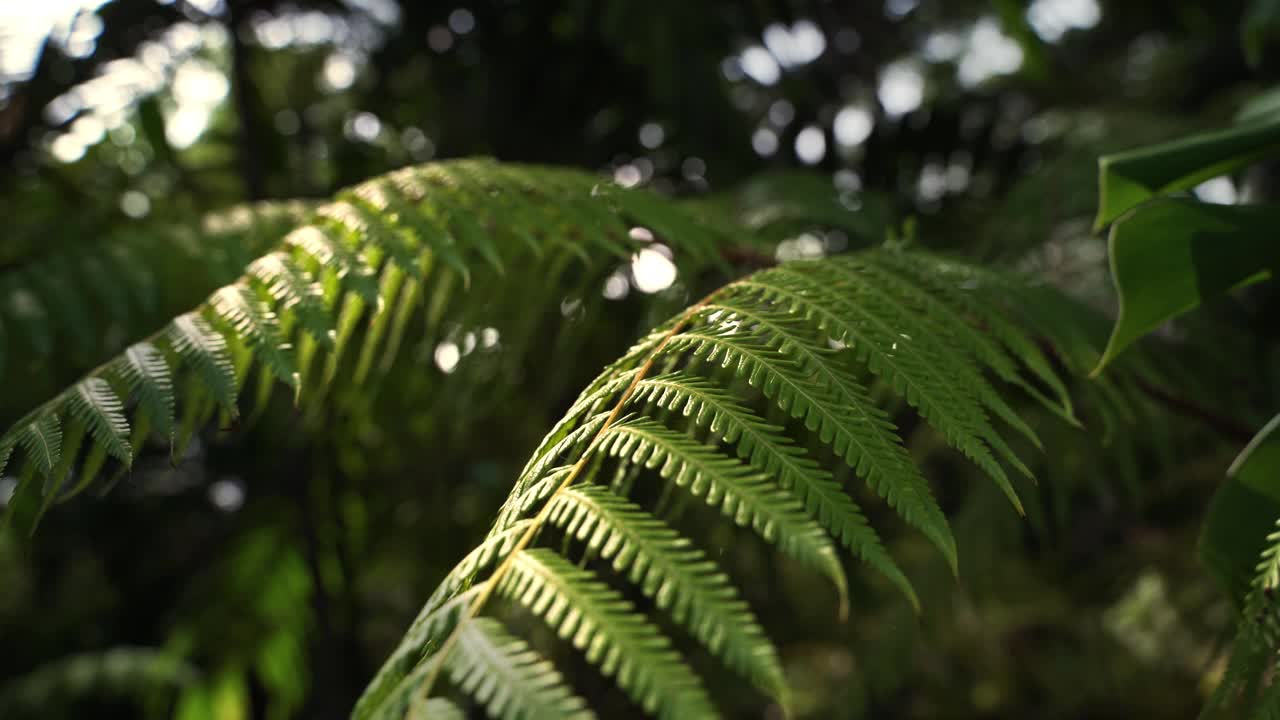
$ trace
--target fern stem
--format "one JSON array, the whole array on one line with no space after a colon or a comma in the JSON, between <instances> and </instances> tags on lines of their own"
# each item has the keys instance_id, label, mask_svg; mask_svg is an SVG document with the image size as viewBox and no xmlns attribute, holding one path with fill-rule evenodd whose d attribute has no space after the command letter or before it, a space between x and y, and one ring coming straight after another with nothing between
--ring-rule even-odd
<instances>
[{"instance_id":1,"label":"fern stem","mask_svg":"<svg viewBox=\"0 0 1280 720\"><path fill-rule=\"evenodd\" d=\"M596 440L614 424L640 383L650 371L658 357L672 338L681 332L690 321L725 288L721 288L709 294L688 308L663 336L641 365L605 420L597 430L582 456L577 460L553 493L549 496L524 532L486 582L484 587L459 619L436 655L437 661L421 685L418 698L422 702L426 701L450 653L456 645L466 624L477 616L502 579L509 572L515 558L530 545L547 519L557 497L574 483L593 456L592 448L596 447Z\"/></svg>"}]
</instances>

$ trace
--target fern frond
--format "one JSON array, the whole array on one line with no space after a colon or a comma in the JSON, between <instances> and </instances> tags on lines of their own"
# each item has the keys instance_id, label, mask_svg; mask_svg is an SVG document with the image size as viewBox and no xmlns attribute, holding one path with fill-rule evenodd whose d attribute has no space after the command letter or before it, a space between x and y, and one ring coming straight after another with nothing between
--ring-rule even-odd
<instances>
[{"instance_id":1,"label":"fern frond","mask_svg":"<svg viewBox=\"0 0 1280 720\"><path fill-rule=\"evenodd\" d=\"M706 341L711 344L695 348L695 352L714 353L714 343L722 343L725 359L763 371L775 381L762 383L754 373L747 375L749 383L756 385L786 413L800 420L850 466L910 524L922 531L940 550L955 574L958 562L955 541L930 488L898 438L891 420L872 401L867 389L838 364L836 351L818 344L792 316L757 307L750 302L737 299L731 285L723 297L705 309L708 314L720 309L733 313L723 320L733 322L736 317L769 332L763 349L750 344L760 342L759 336L751 337L746 345L728 336ZM869 540L865 547L875 555Z\"/></svg>"},{"instance_id":2,"label":"fern frond","mask_svg":"<svg viewBox=\"0 0 1280 720\"><path fill-rule=\"evenodd\" d=\"M757 273L714 292L650 334L588 386L531 457L503 506L488 540L510 550L489 569L470 562L461 578L451 573L423 612L468 583L477 594L446 637L432 638L426 660L406 675L399 649L383 671L419 684L427 697L471 623L480 622L490 595L500 596L547 620L563 639L569 639L649 712L662 716L715 717L699 684L691 708L662 705L650 679L680 660L656 627L642 631L664 655L661 659L618 639L605 637L603 605L617 604L615 627L643 623L602 577L609 571L627 580L709 649L714 657L779 698L774 660L762 628L747 620L729 621L748 612L725 579L677 526L629 496L648 473L668 482L655 506L662 508L669 487L684 488L739 525L751 525L762 537L843 586L843 573L828 532L890 579L915 604L915 593L856 504L822 463L808 456L803 442L824 444L873 488L901 517L928 536L955 568L955 543L945 517L887 413L876 406L858 373L881 377L958 449L976 461L1017 502L1000 461L1025 469L991 418L1034 441L1034 434L998 394L986 374L1023 390L1035 388L1023 373L1050 370L1014 313L995 305L978 310L910 279L872 266L860 256L790 264ZM566 539L559 552L540 546L543 527L561 527ZM987 313L1001 313L1005 339L989 333ZM591 483L611 466L625 480L606 486ZM575 539L585 543L582 568L574 568L569 555ZM771 409L786 418L781 426L765 421ZM609 564L593 571L587 563L597 557ZM366 693L370 710L380 706L373 693ZM746 637L727 637L735 624Z\"/></svg>"},{"instance_id":3,"label":"fern frond","mask_svg":"<svg viewBox=\"0 0 1280 720\"><path fill-rule=\"evenodd\" d=\"M668 611L674 620L683 625L713 653L724 657L730 667L748 676L761 690L781 698L787 693L778 657L755 617L726 576L698 548L672 528L634 504L599 486L581 486L561 492L550 505L548 522L584 542L604 560L611 561L613 570L628 577L660 609Z\"/></svg>"},{"instance_id":4,"label":"fern frond","mask_svg":"<svg viewBox=\"0 0 1280 720\"><path fill-rule=\"evenodd\" d=\"M193 312L174 318L169 328L169 343L184 365L193 369L201 378L203 385L226 411L234 416L238 413L236 401L238 390L236 374L225 337L217 332L201 317Z\"/></svg>"},{"instance_id":5,"label":"fern frond","mask_svg":"<svg viewBox=\"0 0 1280 720\"><path fill-rule=\"evenodd\" d=\"M150 342L143 341L128 348L116 364L116 373L124 382L129 391L136 396L141 407L158 430L166 435L171 433L174 425L175 399L171 370L161 351Z\"/></svg>"},{"instance_id":6,"label":"fern frond","mask_svg":"<svg viewBox=\"0 0 1280 720\"><path fill-rule=\"evenodd\" d=\"M6 361L12 388L0 402L0 416L10 422L129 344L134 344L175 314L188 310L210 291L239 277L247 261L265 252L310 212L311 204L302 202L272 202L234 208L209 214L193 227L159 222L132 223L116 231L67 240L48 253L0 269L0 326L8 326L11 332L0 335L0 365Z\"/></svg>"},{"instance_id":7,"label":"fern frond","mask_svg":"<svg viewBox=\"0 0 1280 720\"><path fill-rule=\"evenodd\" d=\"M889 383L959 450L979 466L998 484L1018 510L1023 513L1022 504L1007 475L996 459L996 453L1029 475L1029 471L990 424L979 402L955 383L962 382L962 376L947 369L949 364L941 361L934 344L923 340L926 336L912 326L895 327L863 303L861 288L852 283L831 284L787 266L771 271L764 271L741 285L787 310L806 318L836 342L848 345L871 372L884 375ZM920 352L906 350L920 346Z\"/></svg>"},{"instance_id":8,"label":"fern frond","mask_svg":"<svg viewBox=\"0 0 1280 720\"><path fill-rule=\"evenodd\" d=\"M854 554L884 574L919 609L919 600L910 582L886 551L877 533L868 523L860 508L832 478L832 474L810 458L783 433L783 428L769 424L735 401L729 393L696 376L675 373L639 381L632 402L654 401L658 406L693 418L694 426L705 428L721 441L734 446L738 456L758 471L775 478L782 489L795 492L808 513Z\"/></svg>"},{"instance_id":9,"label":"fern frond","mask_svg":"<svg viewBox=\"0 0 1280 720\"><path fill-rule=\"evenodd\" d=\"M251 288L242 285L220 287L210 298L210 307L213 313L227 323L236 334L246 340L258 358L271 374L290 387L299 389L300 378L290 345L284 341L278 318L266 303L261 300Z\"/></svg>"},{"instance_id":10,"label":"fern frond","mask_svg":"<svg viewBox=\"0 0 1280 720\"><path fill-rule=\"evenodd\" d=\"M323 292L319 284L299 267L287 252L279 251L264 256L251 263L247 269L247 274L261 283L263 287L283 310L294 310L302 325L315 339L327 345L333 342L333 330L323 298Z\"/></svg>"},{"instance_id":11,"label":"fern frond","mask_svg":"<svg viewBox=\"0 0 1280 720\"><path fill-rule=\"evenodd\" d=\"M657 627L635 612L630 603L586 570L579 569L549 550L517 551L512 557L510 571L497 580L496 594L522 606L541 618L562 638L572 643L607 677L611 677L647 712L669 719L709 717L713 714L712 704L699 678L670 646L670 642Z\"/></svg>"},{"instance_id":12,"label":"fern frond","mask_svg":"<svg viewBox=\"0 0 1280 720\"><path fill-rule=\"evenodd\" d=\"M17 428L15 436L16 444L24 450L28 459L41 476L51 476L55 467L61 462L63 437L61 420L56 413L44 413Z\"/></svg>"},{"instance_id":13,"label":"fern frond","mask_svg":"<svg viewBox=\"0 0 1280 720\"><path fill-rule=\"evenodd\" d=\"M586 707L585 702L565 686L563 679L551 663L543 659L523 641L509 634L501 624L492 619L482 618L462 629L456 653L449 658L449 673L454 684L485 706L490 717L506 720L586 720L596 717Z\"/></svg>"},{"instance_id":14,"label":"fern frond","mask_svg":"<svg viewBox=\"0 0 1280 720\"><path fill-rule=\"evenodd\" d=\"M123 414L123 405L107 381L101 378L91 377L78 384L68 400L67 412L71 418L85 425L95 441L111 455L127 466L132 462L132 451L129 445L129 426Z\"/></svg>"},{"instance_id":15,"label":"fern frond","mask_svg":"<svg viewBox=\"0 0 1280 720\"><path fill-rule=\"evenodd\" d=\"M766 540L779 546L783 551L827 576L837 587L843 605L847 594L847 581L829 538L819 525L807 515L799 501L771 483L767 475L752 472L749 467L656 422L644 419L629 419L617 423L600 432L595 442L598 450L607 455L624 458L635 465L657 470L658 475L719 510L738 525L749 525Z\"/></svg>"},{"instance_id":16,"label":"fern frond","mask_svg":"<svg viewBox=\"0 0 1280 720\"><path fill-rule=\"evenodd\" d=\"M453 703L447 700L439 698L432 698L423 703L411 706L406 716L406 720L466 720L466 716L463 710Z\"/></svg>"}]
</instances>

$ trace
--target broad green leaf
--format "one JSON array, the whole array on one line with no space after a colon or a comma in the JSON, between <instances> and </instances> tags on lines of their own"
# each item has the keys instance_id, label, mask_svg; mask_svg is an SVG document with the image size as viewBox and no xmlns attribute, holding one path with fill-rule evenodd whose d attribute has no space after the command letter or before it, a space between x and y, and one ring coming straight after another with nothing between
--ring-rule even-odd
<instances>
[{"instance_id":1,"label":"broad green leaf","mask_svg":"<svg viewBox=\"0 0 1280 720\"><path fill-rule=\"evenodd\" d=\"M1115 224L1109 239L1112 274L1120 303L1119 316L1095 375L1128 345L1166 321L1192 309L1205 300L1268 277L1280 267L1280 243L1272 235L1280 220L1280 206L1223 206L1178 199L1155 202Z\"/></svg>"},{"instance_id":2,"label":"broad green leaf","mask_svg":"<svg viewBox=\"0 0 1280 720\"><path fill-rule=\"evenodd\" d=\"M1203 181L1248 165L1265 157L1280 154L1280 118L1274 117L1229 128L1190 136L1173 141L1104 156L1099 160L1100 184L1099 210L1095 223L1095 230L1101 229L1134 207L1158 195L1189 189Z\"/></svg>"},{"instance_id":3,"label":"broad green leaf","mask_svg":"<svg viewBox=\"0 0 1280 720\"><path fill-rule=\"evenodd\" d=\"M1228 470L1228 480L1216 493L1208 511L1200 542L1200 557L1236 603L1242 605L1256 571L1258 561L1267 537L1271 533L1280 514L1280 414L1257 434Z\"/></svg>"}]
</instances>

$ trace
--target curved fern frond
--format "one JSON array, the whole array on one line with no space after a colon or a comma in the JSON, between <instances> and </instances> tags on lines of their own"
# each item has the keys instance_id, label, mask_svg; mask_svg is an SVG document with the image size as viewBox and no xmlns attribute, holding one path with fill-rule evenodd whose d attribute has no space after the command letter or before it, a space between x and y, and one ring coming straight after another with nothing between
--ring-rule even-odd
<instances>
[{"instance_id":1,"label":"curved fern frond","mask_svg":"<svg viewBox=\"0 0 1280 720\"><path fill-rule=\"evenodd\" d=\"M95 441L109 454L127 465L132 461L132 451L128 442L129 426L123 414L123 405L106 380L92 376L78 384L69 398L68 413L71 418L85 425Z\"/></svg>"},{"instance_id":2,"label":"curved fern frond","mask_svg":"<svg viewBox=\"0 0 1280 720\"><path fill-rule=\"evenodd\" d=\"M124 382L129 392L137 398L140 409L157 430L165 434L171 433L174 425L175 403L173 384L170 368L161 351L150 342L144 341L128 348L116 364L116 373Z\"/></svg>"},{"instance_id":3,"label":"curved fern frond","mask_svg":"<svg viewBox=\"0 0 1280 720\"><path fill-rule=\"evenodd\" d=\"M62 449L62 425L59 416L53 413L44 413L17 428L14 437L16 445L24 450L35 472L43 476L50 476L61 461Z\"/></svg>"},{"instance_id":4,"label":"curved fern frond","mask_svg":"<svg viewBox=\"0 0 1280 720\"><path fill-rule=\"evenodd\" d=\"M163 240L180 246L178 270L197 264L202 277L221 278L221 288L159 272L159 312L185 310L192 305L174 307L174 298L200 299L192 292L209 293L205 303L176 317L149 338L128 337L134 346L88 374L115 383L120 407L103 405L95 416L67 390L30 412L25 419L0 441L30 473L23 494L42 495L60 462L38 458L49 431L73 403L89 430L71 451L61 464L95 471L109 457L128 465L134 449L154 430L183 442L217 410L227 419L237 419L241 388L256 387L260 408L277 380L293 388L296 404L314 398L310 418L337 379L359 388L383 375L400 355L414 316L425 316L428 337L447 338L442 319L457 305L448 327L492 325L506 308L494 307L486 323L470 318L456 288L500 280L507 267L538 268L566 283L599 281L639 247L627 234L636 225L685 235L662 239L678 246L682 267L703 267L736 238L734 226L722 219L696 214L668 200L635 198L649 191L625 191L586 173L546 168L506 166L487 160L464 160L399 170L338 193L337 200L314 209L283 203L275 210L235 211L210 218L198 232L163 231ZM0 288L13 285L7 297L17 327L31 325L33 342L50 347L62 334L48 335L50 312L75 324L77 338L89 338L93 303L123 311L132 300L126 291L91 299L79 292L57 293L0 274ZM536 342L525 321L523 334L503 332L503 348L517 351ZM93 269L129 264L130 253L106 250ZM550 303L512 301L508 306L529 319ZM44 273L39 282L94 287L63 273ZM560 289L533 271L530 285L549 296ZM107 387L94 382L89 399L107 401ZM598 250L605 261L583 266L589 250ZM129 290L149 294L142 279ZM347 394L341 402L359 403Z\"/></svg>"},{"instance_id":5,"label":"curved fern frond","mask_svg":"<svg viewBox=\"0 0 1280 720\"><path fill-rule=\"evenodd\" d=\"M716 717L715 707L670 638L635 614L610 575L683 626L726 667L744 674L760 689L786 703L773 649L726 577L714 566L666 500L672 488L686 488L736 525L750 526L766 540L843 587L844 577L831 537L884 574L915 605L916 593L852 498L812 449L815 445L851 467L899 516L928 536L955 568L956 552L948 522L889 416L875 404L861 377L881 378L956 448L979 464L1021 509L1001 463L1026 471L995 423L1034 439L1034 434L997 393L987 375L1022 389L1048 405L1062 382L1037 377L1052 372L1020 317L995 303L980 309L878 265L881 255L896 254L886 265L912 262L912 252L878 249L847 257L789 264L732 282L659 327L591 383L534 453L511 492L485 545L487 562L466 561L464 574L451 573L427 604L434 618L447 606L452 615L424 632L419 620L357 706L356 718L375 717L389 684L416 685L430 698L472 623L487 620L488 600L497 597L542 619L647 711L661 717ZM404 663L406 645L421 649L423 661L409 670ZM612 468L617 479L611 484L594 484ZM454 618L455 601L465 597L465 609ZM661 488L644 481L647 474L669 485ZM563 535L557 551L547 533Z\"/></svg>"},{"instance_id":6,"label":"curved fern frond","mask_svg":"<svg viewBox=\"0 0 1280 720\"><path fill-rule=\"evenodd\" d=\"M226 411L234 416L237 412L238 385L235 368L224 336L219 333L202 317L195 313L189 313L174 319L169 329L169 343L183 364L197 373L203 385Z\"/></svg>"},{"instance_id":7,"label":"curved fern frond","mask_svg":"<svg viewBox=\"0 0 1280 720\"><path fill-rule=\"evenodd\" d=\"M459 688L485 706L490 716L504 720L586 720L596 717L585 707L585 702L565 687L562 677L552 664L542 658L523 641L509 634L501 624L491 619L482 618L462 629L456 653L449 660L450 677Z\"/></svg>"},{"instance_id":8,"label":"curved fern frond","mask_svg":"<svg viewBox=\"0 0 1280 720\"><path fill-rule=\"evenodd\" d=\"M657 471L658 475L714 507L737 525L750 526L765 539L800 561L813 567L831 579L839 591L843 605L847 592L847 582L829 537L816 522L806 515L800 502L775 486L765 474L755 472L735 458L726 456L654 421L643 419L625 419L599 432L588 452L597 451L609 456L624 458L632 464Z\"/></svg>"},{"instance_id":9,"label":"curved fern frond","mask_svg":"<svg viewBox=\"0 0 1280 720\"><path fill-rule=\"evenodd\" d=\"M303 221L312 208L309 202L289 201L240 206L210 214L193 226L158 221L132 222L107 233L61 242L51 251L0 270L0 326L9 330L0 334L0 361L12 383L0 404L0 416L11 421L125 346L136 342L177 313L187 311L209 292L237 278L249 261L269 250L292 227Z\"/></svg>"},{"instance_id":10,"label":"curved fern frond","mask_svg":"<svg viewBox=\"0 0 1280 720\"><path fill-rule=\"evenodd\" d=\"M750 677L757 685L780 697L787 693L782 671L775 651L755 617L726 576L698 548L672 528L634 504L598 485L571 488L556 496L549 510L548 523L583 541L604 560L610 561L614 571L625 575L649 599L683 625L713 653L722 656L730 667Z\"/></svg>"},{"instance_id":11,"label":"curved fern frond","mask_svg":"<svg viewBox=\"0 0 1280 720\"><path fill-rule=\"evenodd\" d=\"M518 603L540 617L562 638L584 653L588 661L598 666L604 675L611 677L646 711L663 718L704 718L712 713L711 701L697 674L683 661L659 628L646 620L616 591L610 588L588 571L577 568L561 557L545 549L519 550L511 557L510 570L497 580L496 594Z\"/></svg>"},{"instance_id":12,"label":"curved fern frond","mask_svg":"<svg viewBox=\"0 0 1280 720\"><path fill-rule=\"evenodd\" d=\"M840 543L882 573L901 590L915 608L919 608L919 600L910 582L886 551L877 533L868 523L860 508L824 468L793 443L780 426L768 424L735 400L729 393L696 376L673 374L640 380L632 397L632 402L651 400L659 406L692 418L695 426L705 427L710 435L735 448L736 454L758 471L775 478L782 489L793 491L809 513ZM953 544L950 557L955 557Z\"/></svg>"}]
</instances>

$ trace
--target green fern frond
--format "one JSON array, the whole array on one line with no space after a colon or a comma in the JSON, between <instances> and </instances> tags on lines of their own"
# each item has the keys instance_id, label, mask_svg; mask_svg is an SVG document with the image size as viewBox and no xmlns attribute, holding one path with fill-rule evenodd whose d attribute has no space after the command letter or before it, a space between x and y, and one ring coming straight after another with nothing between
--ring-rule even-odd
<instances>
[{"instance_id":1,"label":"green fern frond","mask_svg":"<svg viewBox=\"0 0 1280 720\"><path fill-rule=\"evenodd\" d=\"M327 345L333 342L333 331L327 310L324 303L322 288L316 280L297 265L289 253L278 251L263 256L247 266L247 274L259 282L283 311L293 311L302 326L318 341Z\"/></svg>"},{"instance_id":2,"label":"green fern frond","mask_svg":"<svg viewBox=\"0 0 1280 720\"><path fill-rule=\"evenodd\" d=\"M405 717L409 720L466 720L466 715L463 710L453 703L445 699L433 698L421 704L411 706Z\"/></svg>"},{"instance_id":3,"label":"green fern frond","mask_svg":"<svg viewBox=\"0 0 1280 720\"><path fill-rule=\"evenodd\" d=\"M563 678L551 663L543 659L523 641L509 634L498 621L482 618L462 629L456 653L449 658L449 673L454 684L485 706L490 717L506 720L586 720L596 717L586 707L585 702L565 686Z\"/></svg>"},{"instance_id":4,"label":"green fern frond","mask_svg":"<svg viewBox=\"0 0 1280 720\"><path fill-rule=\"evenodd\" d=\"M730 323L742 320L769 333L765 343L768 352L741 345L735 351L729 338L724 338L726 358L737 352L739 366L744 363L769 372L776 382L760 384L762 392L793 418L799 419L851 467L909 523L923 532L939 548L955 574L958 562L955 541L931 490L902 445L890 420L873 402L867 390L839 364L838 353L807 332L799 321L787 314L755 306L749 300L736 298L732 285L716 303L709 304L704 313L715 313L718 308L732 314L722 319ZM869 540L862 544L874 556L878 556ZM893 577L893 570L880 569Z\"/></svg>"},{"instance_id":5,"label":"green fern frond","mask_svg":"<svg viewBox=\"0 0 1280 720\"><path fill-rule=\"evenodd\" d=\"M829 537L806 513L798 500L776 487L765 474L752 472L750 467L731 457L726 456L654 421L643 419L625 419L598 433L593 449L610 456L624 458L633 464L657 471L658 475L714 507L736 524L751 527L766 540L830 578L839 591L843 607L847 593L847 581Z\"/></svg>"},{"instance_id":6,"label":"green fern frond","mask_svg":"<svg viewBox=\"0 0 1280 720\"><path fill-rule=\"evenodd\" d=\"M714 654L724 657L730 667L748 676L762 690L777 697L786 697L786 688L778 658L758 622L727 577L686 538L646 511L598 485L571 488L556 496L549 509L548 522L586 543L589 549L611 563L613 570L628 577L658 608L667 611L675 621L683 625Z\"/></svg>"},{"instance_id":7,"label":"green fern frond","mask_svg":"<svg viewBox=\"0 0 1280 720\"><path fill-rule=\"evenodd\" d=\"M0 363L10 368L7 377L16 380L0 403L0 416L11 421L124 347L135 342L174 315L187 310L214 289L239 277L248 261L272 248L290 227L302 221L312 206L303 202L274 202L234 208L205 216L197 231L185 225L156 222L134 223L104 236L92 235L59 243L55 250L0 269L0 324L13 332L0 333Z\"/></svg>"},{"instance_id":8,"label":"green fern frond","mask_svg":"<svg viewBox=\"0 0 1280 720\"><path fill-rule=\"evenodd\" d=\"M56 413L42 413L30 421L18 427L15 435L16 445L22 448L37 473L43 476L51 476L55 467L61 462L63 433L61 420Z\"/></svg>"},{"instance_id":9,"label":"green fern frond","mask_svg":"<svg viewBox=\"0 0 1280 720\"><path fill-rule=\"evenodd\" d=\"M651 333L592 382L535 451L504 504L487 542L503 548L503 557L489 550L489 563L468 562L460 575L452 572L423 609L434 617L444 603L471 596L449 634L411 643L424 649L424 661L409 669L399 648L357 708L356 718L371 717L390 682L417 686L429 698L471 623L483 620L490 596L501 597L547 620L560 637L587 649L587 659L649 711L660 716L715 717L700 684L691 696L692 707L675 708L642 682L679 661L669 640L655 628L644 629L664 659L601 634L602 604L617 603L616 628L642 622L604 577L615 573L682 625L725 666L745 674L761 689L785 701L770 644L728 582L666 511L668 487L685 488L738 525L750 525L767 540L844 587L831 536L878 570L916 604L915 592L853 499L806 446L818 442L853 469L902 517L932 540L955 568L955 544L947 520L891 420L860 380L862 373L880 377L963 453L975 460L1017 502L1000 462L1026 470L994 423L1034 439L1034 434L997 393L988 375L1050 403L1048 392L1062 386L1016 313L995 303L978 307L874 264L884 251L781 266L728 284ZM565 539L558 552L543 546L542 529L561 528ZM647 473L670 484L660 492L638 492ZM612 467L621 482L592 484ZM409 634L421 639L419 620Z\"/></svg>"},{"instance_id":10,"label":"green fern frond","mask_svg":"<svg viewBox=\"0 0 1280 720\"><path fill-rule=\"evenodd\" d=\"M510 571L497 580L496 594L522 606L541 618L562 638L570 642L607 677L611 677L647 712L669 719L707 717L713 714L711 701L699 678L671 647L670 642L656 625L651 624L617 593L587 571L578 568L548 550L517 551L512 557Z\"/></svg>"},{"instance_id":11,"label":"green fern frond","mask_svg":"<svg viewBox=\"0 0 1280 720\"><path fill-rule=\"evenodd\" d=\"M147 414L149 421L161 432L167 435L171 433L174 425L175 405L173 382L170 368L161 351L150 342L143 341L128 348L116 364L116 373L124 382L129 391L137 397L139 405Z\"/></svg>"},{"instance_id":12,"label":"green fern frond","mask_svg":"<svg viewBox=\"0 0 1280 720\"><path fill-rule=\"evenodd\" d=\"M880 375L956 447L995 480L1021 514L1025 511L1008 477L996 458L996 454L1030 475L1029 471L990 424L979 401L959 385L964 377L940 358L935 344L915 325L895 326L874 311L859 283L830 284L825 278L814 277L798 271L794 266L785 266L771 271L765 271L740 285L758 296L806 319L836 342L849 346L871 372Z\"/></svg>"},{"instance_id":13,"label":"green fern frond","mask_svg":"<svg viewBox=\"0 0 1280 720\"><path fill-rule=\"evenodd\" d=\"M1036 436L995 389L994 382L1057 394L1062 385L1029 336L1027 319L995 302L976 304L936 285L958 282L959 271L925 282L877 258L915 262L913 253L883 250L778 267L732 282L656 329L593 382L547 437L521 474L489 537L442 582L356 708L356 717L400 717L432 707L436 681L473 696L499 715L535 705L552 669L482 616L491 597L536 615L647 711L663 717L714 717L712 699L665 629L637 613L620 589L626 580L705 646L713 658L785 702L776 653L731 582L684 531L657 492L630 493L637 488L684 491L836 583L843 611L847 590L837 542L884 574L915 605L917 595L854 500L825 465L830 455L848 465L906 523L922 532L956 568L955 542L942 510L888 413L876 405L865 381L871 378L899 396L1018 503L1004 465L1027 472L1002 431L1013 430L1034 445ZM431 340L477 324L468 291L495 303L497 282L547 285L540 272L583 274L580 257L606 255L605 273L638 248L628 230L645 227L698 268L715 265L733 233L722 217L614 186L586 173L467 160L396 171L342 192L267 252L236 258L244 272L195 308L39 408L0 442L23 455L23 497L50 503L40 492L79 466L82 487L106 456L127 463L153 416L173 417L180 446L216 409L235 416L240 389L256 378L261 397L280 379L317 404L331 384L375 388L419 316ZM541 545L547 524L568 536L561 554ZM537 346L544 337L503 335L515 353ZM509 292L506 307L533 314L538 303ZM628 480L607 486L589 483L610 470ZM544 702L574 702L548 689ZM62 448L40 459L58 434ZM117 397L107 378L129 391Z\"/></svg>"},{"instance_id":14,"label":"green fern frond","mask_svg":"<svg viewBox=\"0 0 1280 720\"><path fill-rule=\"evenodd\" d=\"M225 337L213 329L206 320L194 313L189 313L174 319L169 328L169 343L184 365L193 369L201 379L203 386L224 409L233 416L238 413L237 403L238 385L235 368L230 355Z\"/></svg>"},{"instance_id":15,"label":"green fern frond","mask_svg":"<svg viewBox=\"0 0 1280 720\"><path fill-rule=\"evenodd\" d=\"M807 511L845 547L882 573L919 609L919 600L910 582L886 551L877 533L870 526L860 508L832 478L832 474L810 458L783 433L783 428L769 424L735 401L729 393L696 376L673 374L640 380L632 397L633 403L651 400L659 406L692 418L695 426L704 428L720 441L734 446L737 455L758 471L775 478L782 489L795 492ZM954 544L949 550L954 557Z\"/></svg>"},{"instance_id":16,"label":"green fern frond","mask_svg":"<svg viewBox=\"0 0 1280 720\"><path fill-rule=\"evenodd\" d=\"M210 298L210 307L214 315L230 325L232 331L247 341L257 357L273 376L297 390L301 383L291 347L285 340L278 318L266 303L261 300L251 288L241 285L220 287Z\"/></svg>"},{"instance_id":17,"label":"green fern frond","mask_svg":"<svg viewBox=\"0 0 1280 720\"><path fill-rule=\"evenodd\" d=\"M105 379L92 377L78 384L69 398L67 410L69 417L85 425L95 441L111 455L127 466L132 460L132 451L129 445L129 425L124 416L122 403Z\"/></svg>"}]
</instances>

